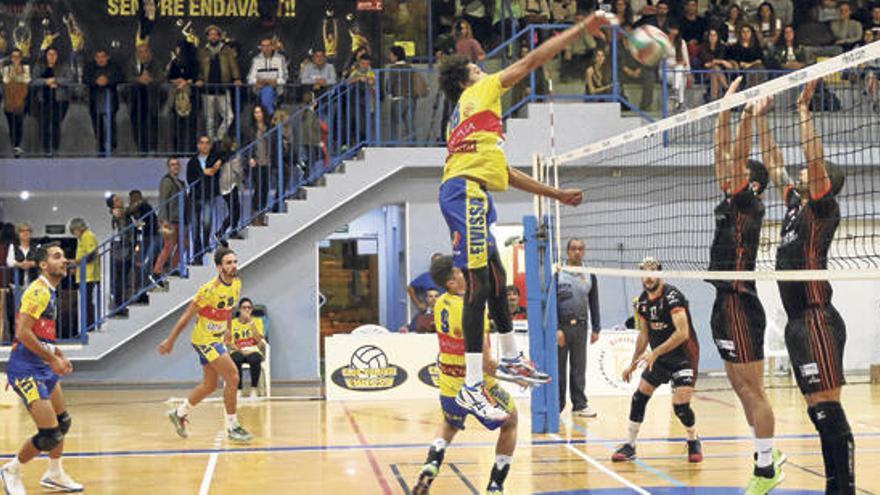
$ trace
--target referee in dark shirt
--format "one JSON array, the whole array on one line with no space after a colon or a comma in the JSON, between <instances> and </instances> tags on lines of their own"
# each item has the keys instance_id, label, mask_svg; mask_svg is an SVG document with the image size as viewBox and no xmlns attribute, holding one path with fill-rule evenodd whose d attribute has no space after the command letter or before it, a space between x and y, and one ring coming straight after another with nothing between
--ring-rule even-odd
<instances>
[{"instance_id":1,"label":"referee in dark shirt","mask_svg":"<svg viewBox=\"0 0 880 495\"><path fill-rule=\"evenodd\" d=\"M558 350L558 372L560 411L565 408L567 382L570 387L573 414L582 417L596 417L597 413L588 406L585 389L586 358L588 326L588 316L591 324L590 343L597 342L601 330L597 281L596 276L577 271L566 271L564 267L558 274L557 287L557 308L559 328L557 332ZM567 245L567 266L578 267L582 266L585 247L583 240L572 238Z\"/></svg>"}]
</instances>

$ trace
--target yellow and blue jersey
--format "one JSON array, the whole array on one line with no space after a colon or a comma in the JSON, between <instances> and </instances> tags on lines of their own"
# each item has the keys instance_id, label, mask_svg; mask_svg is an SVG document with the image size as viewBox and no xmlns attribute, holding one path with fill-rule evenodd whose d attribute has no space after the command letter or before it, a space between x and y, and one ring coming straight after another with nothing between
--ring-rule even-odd
<instances>
[{"instance_id":1,"label":"yellow and blue jersey","mask_svg":"<svg viewBox=\"0 0 880 495\"><path fill-rule=\"evenodd\" d=\"M490 191L503 191L508 189L508 170L503 148L505 139L503 135L501 97L508 89L501 86L500 72L483 77L477 82L463 91L449 121L447 131L447 159L444 167L443 182L456 177L469 178L478 182Z\"/></svg>"},{"instance_id":2,"label":"yellow and blue jersey","mask_svg":"<svg viewBox=\"0 0 880 495\"><path fill-rule=\"evenodd\" d=\"M243 322L236 318L232 320L232 326L231 330L232 336L232 340L236 347L245 353L260 352L258 345L258 341L257 336L263 337L263 321L259 318L253 318L247 322Z\"/></svg>"},{"instance_id":3,"label":"yellow and blue jersey","mask_svg":"<svg viewBox=\"0 0 880 495\"><path fill-rule=\"evenodd\" d=\"M197 319L191 337L192 345L209 345L223 342L233 310L239 298L241 287L241 280L236 278L229 284L224 283L218 276L201 286L194 298L194 302L198 307Z\"/></svg>"},{"instance_id":4,"label":"yellow and blue jersey","mask_svg":"<svg viewBox=\"0 0 880 495\"><path fill-rule=\"evenodd\" d=\"M455 397L464 383L465 371L465 348L464 335L462 327L463 297L452 293L445 293L439 297L434 306L434 314L440 351L438 361L439 377L440 396ZM484 384L490 389L495 383L495 378L484 373ZM489 330L488 318L486 318L484 331L487 335Z\"/></svg>"}]
</instances>

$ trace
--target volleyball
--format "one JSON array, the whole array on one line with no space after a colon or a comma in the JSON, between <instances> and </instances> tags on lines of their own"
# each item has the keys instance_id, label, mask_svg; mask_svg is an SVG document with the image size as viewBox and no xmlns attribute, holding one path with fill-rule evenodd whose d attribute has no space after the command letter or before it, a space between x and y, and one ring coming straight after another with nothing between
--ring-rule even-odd
<instances>
[{"instance_id":1,"label":"volleyball","mask_svg":"<svg viewBox=\"0 0 880 495\"><path fill-rule=\"evenodd\" d=\"M656 66L665 57L675 49L667 36L661 29L651 25L643 25L633 31L629 37L629 50L635 59L644 65L649 66Z\"/></svg>"},{"instance_id":2,"label":"volleyball","mask_svg":"<svg viewBox=\"0 0 880 495\"><path fill-rule=\"evenodd\" d=\"M388 367L388 361L384 352L378 347L371 345L367 345L359 348L355 351L351 358L351 368L360 370L367 369L379 369Z\"/></svg>"}]
</instances>

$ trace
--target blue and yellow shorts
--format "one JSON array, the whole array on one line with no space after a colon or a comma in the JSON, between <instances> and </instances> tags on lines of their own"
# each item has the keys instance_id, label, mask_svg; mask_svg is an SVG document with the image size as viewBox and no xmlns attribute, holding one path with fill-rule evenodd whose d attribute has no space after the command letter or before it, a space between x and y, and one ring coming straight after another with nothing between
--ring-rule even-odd
<instances>
[{"instance_id":1,"label":"blue and yellow shorts","mask_svg":"<svg viewBox=\"0 0 880 495\"><path fill-rule=\"evenodd\" d=\"M211 363L222 355L228 353L224 343L219 342L208 344L191 344L199 356L199 361L201 365L206 365Z\"/></svg>"},{"instance_id":2,"label":"blue and yellow shorts","mask_svg":"<svg viewBox=\"0 0 880 495\"><path fill-rule=\"evenodd\" d=\"M15 392L22 400L27 407L38 400L48 400L60 377L47 368L47 370L41 371L14 373L10 372L6 374L9 384Z\"/></svg>"},{"instance_id":3,"label":"blue and yellow shorts","mask_svg":"<svg viewBox=\"0 0 880 495\"><path fill-rule=\"evenodd\" d=\"M455 397L440 395L441 408L443 412L445 422L457 430L464 430L467 416L473 414L456 403ZM499 407L512 414L516 411L515 404L510 395L497 383L487 390L489 398L495 401ZM496 421L480 418L475 415L474 416L483 426L489 430L495 430L503 425L504 421Z\"/></svg>"},{"instance_id":4,"label":"blue and yellow shorts","mask_svg":"<svg viewBox=\"0 0 880 495\"><path fill-rule=\"evenodd\" d=\"M476 269L486 267L490 256L498 247L490 229L497 220L497 214L492 197L478 182L460 177L456 177L447 180L440 186L439 195L440 208L450 230L454 263L456 267L463 269Z\"/></svg>"}]
</instances>

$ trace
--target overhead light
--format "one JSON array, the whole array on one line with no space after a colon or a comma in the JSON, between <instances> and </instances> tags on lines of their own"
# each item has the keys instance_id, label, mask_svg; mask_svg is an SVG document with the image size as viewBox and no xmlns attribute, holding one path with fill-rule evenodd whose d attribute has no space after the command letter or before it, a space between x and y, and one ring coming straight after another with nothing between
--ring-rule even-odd
<instances>
[{"instance_id":1,"label":"overhead light","mask_svg":"<svg viewBox=\"0 0 880 495\"><path fill-rule=\"evenodd\" d=\"M53 212L57 212L58 210L58 206L53 204L52 209Z\"/></svg>"},{"instance_id":2,"label":"overhead light","mask_svg":"<svg viewBox=\"0 0 880 495\"><path fill-rule=\"evenodd\" d=\"M22 190L19 196L21 200L25 201L29 199L30 197L30 192L26 190Z\"/></svg>"},{"instance_id":3,"label":"overhead light","mask_svg":"<svg viewBox=\"0 0 880 495\"><path fill-rule=\"evenodd\" d=\"M104 198L106 199L110 198L113 194L110 190L104 192Z\"/></svg>"}]
</instances>

